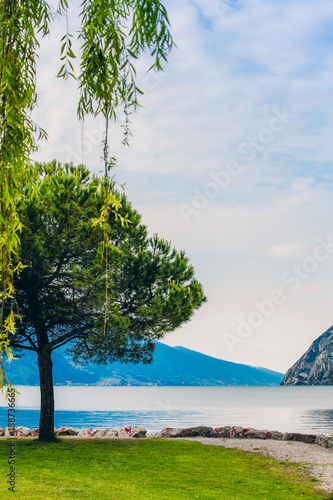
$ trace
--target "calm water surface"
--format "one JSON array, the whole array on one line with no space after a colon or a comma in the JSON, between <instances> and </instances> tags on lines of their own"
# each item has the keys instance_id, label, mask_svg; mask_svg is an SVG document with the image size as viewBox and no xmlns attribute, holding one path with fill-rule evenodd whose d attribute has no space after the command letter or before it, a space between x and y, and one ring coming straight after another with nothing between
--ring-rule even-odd
<instances>
[{"instance_id":1,"label":"calm water surface","mask_svg":"<svg viewBox=\"0 0 333 500\"><path fill-rule=\"evenodd\" d=\"M65 386L67 387L55 387L55 398L56 402L55 423L56 427L62 426L119 428L128 425L142 425L151 431L160 430L164 427L180 427L200 425L218 426L229 425L239 425L262 429L309 433L333 433L333 386L288 387L113 387ZM23 425L31 428L38 427L39 417L39 387L19 386L15 388L22 394L17 397L16 426ZM0 395L0 426L7 426L7 409L4 395Z\"/></svg>"}]
</instances>

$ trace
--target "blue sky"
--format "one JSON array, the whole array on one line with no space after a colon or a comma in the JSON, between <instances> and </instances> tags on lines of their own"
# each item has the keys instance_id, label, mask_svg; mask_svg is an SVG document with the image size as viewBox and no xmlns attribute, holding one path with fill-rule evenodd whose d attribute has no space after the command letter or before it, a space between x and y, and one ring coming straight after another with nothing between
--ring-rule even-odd
<instances>
[{"instance_id":1,"label":"blue sky","mask_svg":"<svg viewBox=\"0 0 333 500\"><path fill-rule=\"evenodd\" d=\"M132 118L130 148L121 146L121 124L112 124L110 132L111 154L117 157L116 177L120 183L126 182L126 192L151 232L172 241L176 248L186 250L209 300L195 315L192 321L165 338L164 342L170 345L181 345L223 359L285 371L302 355L312 341L332 325L333 281L332 165L333 97L333 3L329 0L238 0L165 0L177 48L173 51L163 74L145 74L150 62L145 57L138 65L138 81L146 92L141 101L143 107ZM76 118L77 91L75 82L56 80L59 41L66 27L58 22L50 39L42 40L37 79L40 105L32 117L48 131L49 139L34 158L45 161L55 158L61 161L83 162L95 172L101 170L103 121L87 119L83 130ZM76 11L74 5L70 19L70 31L76 32Z\"/></svg>"}]
</instances>

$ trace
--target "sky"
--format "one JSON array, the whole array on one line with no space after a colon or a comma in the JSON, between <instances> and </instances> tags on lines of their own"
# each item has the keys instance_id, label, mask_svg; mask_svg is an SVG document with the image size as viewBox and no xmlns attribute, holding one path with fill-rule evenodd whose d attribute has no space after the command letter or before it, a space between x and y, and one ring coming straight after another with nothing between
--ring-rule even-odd
<instances>
[{"instance_id":1,"label":"sky","mask_svg":"<svg viewBox=\"0 0 333 500\"><path fill-rule=\"evenodd\" d=\"M163 342L172 346L180 345L222 359L285 372L333 322L333 172L331 161L333 154L333 1L327 0L164 0L177 48L172 51L163 73L146 73L152 61L145 55L138 63L138 84L144 91L140 110L132 116L130 147L122 146L121 123L112 123L110 129L110 153L118 159L114 174L150 232L168 240L179 250L185 250L208 299L188 323L164 337ZM42 40L37 68L38 107L31 117L48 132L48 140L40 143L40 151L33 156L35 160L84 163L94 172L101 172L103 120L87 118L83 127L77 120L76 107L79 96L75 80L58 80L60 41L66 28L63 20L55 23L50 37ZM79 2L73 1L69 16L69 32L76 34Z\"/></svg>"}]
</instances>

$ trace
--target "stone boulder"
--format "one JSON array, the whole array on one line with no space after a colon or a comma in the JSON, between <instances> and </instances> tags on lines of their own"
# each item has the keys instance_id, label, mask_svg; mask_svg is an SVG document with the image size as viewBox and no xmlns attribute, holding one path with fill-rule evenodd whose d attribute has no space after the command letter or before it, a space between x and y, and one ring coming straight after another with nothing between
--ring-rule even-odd
<instances>
[{"instance_id":1,"label":"stone boulder","mask_svg":"<svg viewBox=\"0 0 333 500\"><path fill-rule=\"evenodd\" d=\"M94 435L95 438L102 438L106 437L108 430L109 429L102 428L100 429L96 429L96 431Z\"/></svg>"},{"instance_id":2,"label":"stone boulder","mask_svg":"<svg viewBox=\"0 0 333 500\"><path fill-rule=\"evenodd\" d=\"M292 441L296 441L310 444L314 444L316 441L316 437L318 436L311 434L291 433L285 433L283 436L283 440Z\"/></svg>"},{"instance_id":3,"label":"stone boulder","mask_svg":"<svg viewBox=\"0 0 333 500\"><path fill-rule=\"evenodd\" d=\"M80 429L78 433L78 437L87 437L106 438L111 438L118 437L118 431L115 429L95 428L82 428L84 429Z\"/></svg>"},{"instance_id":4,"label":"stone boulder","mask_svg":"<svg viewBox=\"0 0 333 500\"><path fill-rule=\"evenodd\" d=\"M134 438L145 438L147 434L147 431L144 427L140 426L133 426L131 430L131 437Z\"/></svg>"},{"instance_id":5,"label":"stone boulder","mask_svg":"<svg viewBox=\"0 0 333 500\"><path fill-rule=\"evenodd\" d=\"M282 432L276 431L272 431L271 430L270 435L266 436L267 439L280 440L282 440L284 435Z\"/></svg>"},{"instance_id":6,"label":"stone boulder","mask_svg":"<svg viewBox=\"0 0 333 500\"><path fill-rule=\"evenodd\" d=\"M327 435L321 434L316 436L315 444L322 446L326 448L331 449L333 450L333 435Z\"/></svg>"},{"instance_id":7,"label":"stone boulder","mask_svg":"<svg viewBox=\"0 0 333 500\"><path fill-rule=\"evenodd\" d=\"M231 428L231 426L225 426L223 427L218 427L214 429L214 433L213 437L222 438L230 438Z\"/></svg>"},{"instance_id":8,"label":"stone boulder","mask_svg":"<svg viewBox=\"0 0 333 500\"><path fill-rule=\"evenodd\" d=\"M195 437L199 436L204 437L214 437L214 430L212 427L202 426L195 426L197 427L179 428L165 428L161 431L152 437L159 438L165 438L186 437Z\"/></svg>"},{"instance_id":9,"label":"stone boulder","mask_svg":"<svg viewBox=\"0 0 333 500\"><path fill-rule=\"evenodd\" d=\"M317 436L314 434L300 434L297 440L301 442L311 444L315 444L316 438Z\"/></svg>"},{"instance_id":10,"label":"stone boulder","mask_svg":"<svg viewBox=\"0 0 333 500\"><path fill-rule=\"evenodd\" d=\"M55 431L56 436L74 436L78 435L79 431L79 429L70 427L62 427L58 429Z\"/></svg>"},{"instance_id":11,"label":"stone boulder","mask_svg":"<svg viewBox=\"0 0 333 500\"><path fill-rule=\"evenodd\" d=\"M241 438L256 439L267 439L267 437L268 431L264 430L260 430L253 428L249 427L251 428L244 428L241 433L239 437Z\"/></svg>"},{"instance_id":12,"label":"stone boulder","mask_svg":"<svg viewBox=\"0 0 333 500\"><path fill-rule=\"evenodd\" d=\"M119 433L118 434L118 430L114 429L109 429L111 430L107 430L107 432L105 436L105 437L109 438L113 438L118 437Z\"/></svg>"},{"instance_id":13,"label":"stone boulder","mask_svg":"<svg viewBox=\"0 0 333 500\"><path fill-rule=\"evenodd\" d=\"M118 435L121 438L129 438L131 437L132 427L130 426L126 427L125 427L119 430Z\"/></svg>"},{"instance_id":14,"label":"stone boulder","mask_svg":"<svg viewBox=\"0 0 333 500\"><path fill-rule=\"evenodd\" d=\"M131 438L129 437L141 438L146 437L147 431L144 427L140 426L129 426L123 428L119 430L118 435L118 437L123 438Z\"/></svg>"},{"instance_id":15,"label":"stone boulder","mask_svg":"<svg viewBox=\"0 0 333 500\"><path fill-rule=\"evenodd\" d=\"M2 427L0 427L0 436L3 436L5 432L5 429Z\"/></svg>"},{"instance_id":16,"label":"stone boulder","mask_svg":"<svg viewBox=\"0 0 333 500\"><path fill-rule=\"evenodd\" d=\"M31 435L31 431L29 428L21 426L17 426L19 427L7 427L5 430L5 434L4 432L5 437L27 437Z\"/></svg>"},{"instance_id":17,"label":"stone boulder","mask_svg":"<svg viewBox=\"0 0 333 500\"><path fill-rule=\"evenodd\" d=\"M243 430L244 428L241 426L233 426L231 429L230 433L230 437L233 438L237 438L242 436Z\"/></svg>"},{"instance_id":18,"label":"stone boulder","mask_svg":"<svg viewBox=\"0 0 333 500\"><path fill-rule=\"evenodd\" d=\"M151 439L157 439L161 436L158 436L162 433L158 432L147 432L146 437L146 438Z\"/></svg>"},{"instance_id":19,"label":"stone boulder","mask_svg":"<svg viewBox=\"0 0 333 500\"><path fill-rule=\"evenodd\" d=\"M97 429L87 428L82 428L84 429L80 429L77 435L79 436L77 437L93 437L96 433Z\"/></svg>"},{"instance_id":20,"label":"stone boulder","mask_svg":"<svg viewBox=\"0 0 333 500\"><path fill-rule=\"evenodd\" d=\"M197 427L193 427L182 429L182 436L180 437L198 437L196 436L205 437L213 437L214 435L214 430L212 427L202 426L195 426Z\"/></svg>"},{"instance_id":21,"label":"stone boulder","mask_svg":"<svg viewBox=\"0 0 333 500\"><path fill-rule=\"evenodd\" d=\"M154 438L166 438L183 437L184 432L185 434L186 429L178 428L172 428L166 427L168 428L161 429L163 430L155 434Z\"/></svg>"},{"instance_id":22,"label":"stone boulder","mask_svg":"<svg viewBox=\"0 0 333 500\"><path fill-rule=\"evenodd\" d=\"M285 441L289 440L293 440L293 438L295 434L296 433L290 433L286 432L286 434L285 432L282 439Z\"/></svg>"}]
</instances>

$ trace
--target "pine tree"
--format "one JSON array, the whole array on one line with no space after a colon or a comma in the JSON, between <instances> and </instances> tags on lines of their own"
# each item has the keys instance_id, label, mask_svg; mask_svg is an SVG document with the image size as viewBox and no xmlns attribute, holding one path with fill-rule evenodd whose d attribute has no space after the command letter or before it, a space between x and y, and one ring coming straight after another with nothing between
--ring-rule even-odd
<instances>
[{"instance_id":1,"label":"pine tree","mask_svg":"<svg viewBox=\"0 0 333 500\"><path fill-rule=\"evenodd\" d=\"M124 362L151 362L154 348L153 340L161 338L190 319L194 311L206 300L201 285L194 277L194 271L183 251L177 251L167 242L157 236L149 237L145 226L140 223L140 216L132 207L124 195L116 191L113 183L109 180L108 191L114 197L108 215L108 240L105 241L105 228L98 223L105 198L105 181L91 175L84 166L62 165L55 162L39 166L39 196L22 199L17 208L22 226L20 257L25 268L15 277L16 299L21 318L15 336L11 338L10 347L16 352L26 349L37 353L40 378L41 403L40 426L40 439L51 439L54 432L54 403L52 369L52 351L65 343L76 362L108 363L117 360ZM32 192L29 182L26 187L27 192ZM107 262L103 259L107 245Z\"/></svg>"}]
</instances>

